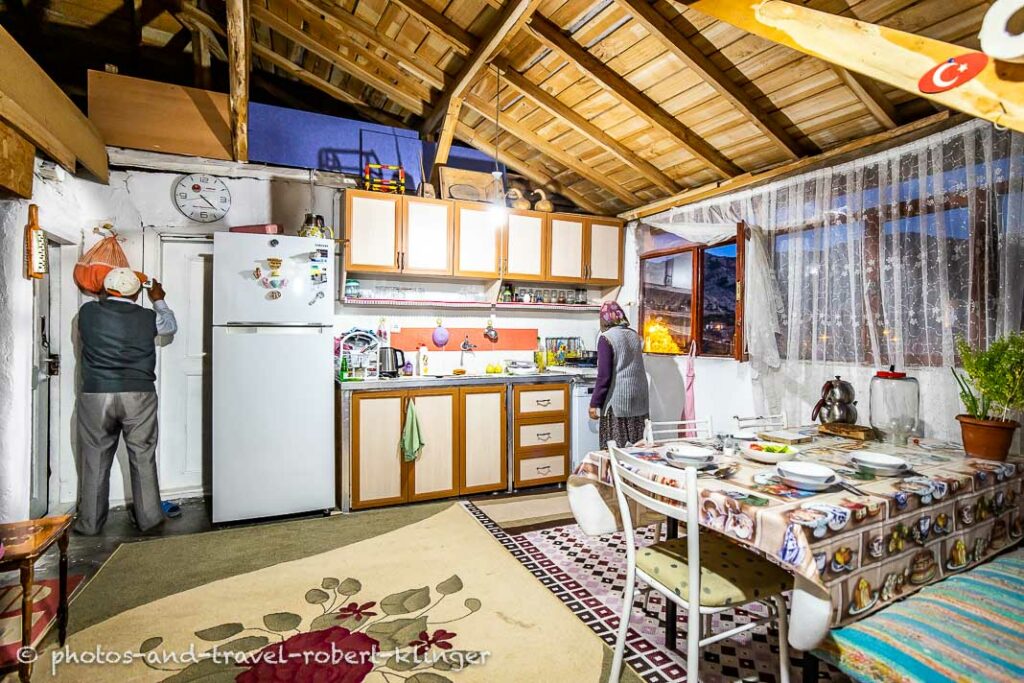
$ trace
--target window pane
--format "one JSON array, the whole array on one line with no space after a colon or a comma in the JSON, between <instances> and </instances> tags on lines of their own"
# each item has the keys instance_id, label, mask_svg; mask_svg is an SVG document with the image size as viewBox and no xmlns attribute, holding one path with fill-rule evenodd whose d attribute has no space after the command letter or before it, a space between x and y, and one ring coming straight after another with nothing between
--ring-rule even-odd
<instances>
[{"instance_id":1,"label":"window pane","mask_svg":"<svg viewBox=\"0 0 1024 683\"><path fill-rule=\"evenodd\" d=\"M734 355L736 311L736 280L737 252L735 243L716 247L708 248L704 251L703 270L703 292L701 353L707 355Z\"/></svg>"},{"instance_id":2,"label":"window pane","mask_svg":"<svg viewBox=\"0 0 1024 683\"><path fill-rule=\"evenodd\" d=\"M642 260L642 298L644 350L649 353L682 353L689 345L691 329L693 286L693 252L689 251L674 255Z\"/></svg>"}]
</instances>

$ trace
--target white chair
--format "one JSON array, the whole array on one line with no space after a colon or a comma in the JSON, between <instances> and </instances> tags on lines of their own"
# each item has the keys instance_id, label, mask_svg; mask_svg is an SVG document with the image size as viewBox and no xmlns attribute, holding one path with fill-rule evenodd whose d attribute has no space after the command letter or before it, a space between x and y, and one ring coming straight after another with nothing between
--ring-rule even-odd
<instances>
[{"instance_id":1,"label":"white chair","mask_svg":"<svg viewBox=\"0 0 1024 683\"><path fill-rule=\"evenodd\" d=\"M713 532L698 533L699 523L697 472L693 466L683 470L642 460L621 449L612 441L608 443L616 493L627 544L627 579L609 683L619 683L626 640L638 578L687 611L687 681L698 683L701 648L766 623L778 621L780 683L789 683L786 603L782 593L792 586L792 577L778 566ZM671 539L638 549L627 497L644 507L685 522L688 532L684 538ZM770 615L712 636L709 626L711 615L755 602L766 605Z\"/></svg>"},{"instance_id":2,"label":"white chair","mask_svg":"<svg viewBox=\"0 0 1024 683\"><path fill-rule=\"evenodd\" d=\"M657 421L645 420L644 439L648 442L666 442L696 439L710 439L714 437L713 427L711 418L679 421Z\"/></svg>"},{"instance_id":3,"label":"white chair","mask_svg":"<svg viewBox=\"0 0 1024 683\"><path fill-rule=\"evenodd\" d=\"M763 416L751 416L747 417L733 416L734 426L737 431L759 428L774 429L781 429L787 427L787 419L785 413L779 413L779 414Z\"/></svg>"}]
</instances>

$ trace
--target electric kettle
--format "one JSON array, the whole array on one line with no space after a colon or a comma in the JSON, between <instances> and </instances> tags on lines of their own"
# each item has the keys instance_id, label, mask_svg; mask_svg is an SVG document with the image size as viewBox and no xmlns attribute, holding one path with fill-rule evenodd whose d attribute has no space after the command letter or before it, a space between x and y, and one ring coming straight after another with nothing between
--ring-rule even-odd
<instances>
[{"instance_id":1,"label":"electric kettle","mask_svg":"<svg viewBox=\"0 0 1024 683\"><path fill-rule=\"evenodd\" d=\"M406 362L403 350L385 346L379 349L379 375L383 377L396 378L399 374Z\"/></svg>"}]
</instances>

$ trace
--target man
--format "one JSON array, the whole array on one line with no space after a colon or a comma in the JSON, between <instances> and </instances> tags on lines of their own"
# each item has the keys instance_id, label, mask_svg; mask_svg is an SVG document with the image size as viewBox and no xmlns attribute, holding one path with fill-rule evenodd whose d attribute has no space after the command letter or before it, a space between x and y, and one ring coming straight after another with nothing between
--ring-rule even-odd
<instances>
[{"instance_id":1,"label":"man","mask_svg":"<svg viewBox=\"0 0 1024 683\"><path fill-rule=\"evenodd\" d=\"M78 315L78 329L81 346L81 388L77 408L77 427L80 458L79 498L76 531L94 536L102 530L108 514L110 473L119 439L123 435L128 454L135 524L144 532L157 527L164 519L159 490L155 453L157 442L157 397L155 391L155 337L174 334L177 329L175 317L164 300L165 294L161 284L154 279L148 293L154 310L146 309L137 303L141 288L140 276L128 268L115 268L104 279L105 298L83 304Z\"/></svg>"}]
</instances>

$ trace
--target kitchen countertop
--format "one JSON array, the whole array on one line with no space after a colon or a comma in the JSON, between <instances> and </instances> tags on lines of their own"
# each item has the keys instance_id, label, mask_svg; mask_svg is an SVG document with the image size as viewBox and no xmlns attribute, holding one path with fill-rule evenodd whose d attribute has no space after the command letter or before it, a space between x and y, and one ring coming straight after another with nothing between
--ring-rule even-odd
<instances>
[{"instance_id":1,"label":"kitchen countertop","mask_svg":"<svg viewBox=\"0 0 1024 683\"><path fill-rule=\"evenodd\" d=\"M560 371L521 375L497 374L478 374L434 376L417 376L338 383L343 392L395 390L452 386L461 386L505 384L556 383L591 380L594 378L586 373Z\"/></svg>"}]
</instances>

